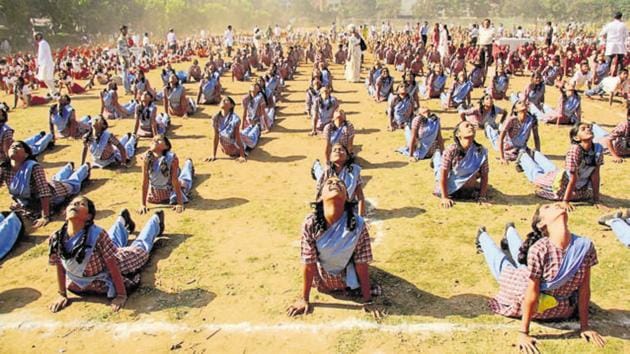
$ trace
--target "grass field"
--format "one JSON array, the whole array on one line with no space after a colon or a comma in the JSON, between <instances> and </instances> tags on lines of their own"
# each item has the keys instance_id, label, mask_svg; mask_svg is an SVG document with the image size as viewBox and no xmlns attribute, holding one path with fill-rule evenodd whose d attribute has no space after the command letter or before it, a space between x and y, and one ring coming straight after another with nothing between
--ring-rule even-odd
<instances>
[{"instance_id":1,"label":"grass field","mask_svg":"<svg viewBox=\"0 0 630 354\"><path fill-rule=\"evenodd\" d=\"M288 82L275 127L263 137L245 165L223 157L211 164L202 161L211 154L211 117L219 108L205 106L189 120L175 118L171 134L174 150L181 159L191 157L196 165L195 196L183 214L166 211L167 230L142 274L142 284L119 313L112 313L105 298L76 299L65 311L51 315L46 306L56 298L55 269L47 265L47 236L61 225L61 218L24 238L0 266L0 352L161 352L176 350L191 352L480 352L515 352L518 321L491 314L485 303L498 289L481 255L475 253L474 239L478 225L485 225L497 242L507 221L513 221L522 235L526 233L532 212L542 200L533 195L533 186L511 166L499 165L496 152L490 149L490 207L461 202L449 211L441 210L432 192L434 183L428 160L412 163L393 151L404 144L403 132L387 133L384 106L369 99L362 84L345 83L341 66L332 66L337 97L357 130L355 141L364 178L374 256L371 277L382 285L384 294L378 301L390 315L377 324L353 302L314 292L311 298L316 305L311 315L289 320L283 311L300 293L299 230L315 193L309 170L313 159L322 157L324 146L321 138L307 136L310 125L304 114L304 95L311 67L302 64L295 81ZM601 211L580 202L570 217L571 231L594 239L600 262L592 271L592 325L608 338L604 353L630 352L630 254L611 232L596 224ZM129 170L95 170L85 192L98 206L97 224L109 228L121 208L136 209L140 204L140 164L136 159ZM544 352L565 353L596 351L572 332L578 323L535 324L531 332L542 340L539 346ZM630 207L630 162L614 165L607 159L601 171L603 202L611 207ZM11 111L9 124L16 130L16 138L24 138L47 128L47 106ZM541 126L542 151L561 167L569 144L567 127ZM611 129L626 116L622 105L584 99L584 117ZM61 140L40 159L49 177L68 160L80 162L81 142ZM79 116L99 113L97 90L72 98ZM232 83L226 75L222 80L228 94L240 101L236 112L242 116L240 100L247 90L249 83ZM453 111L440 114L447 145L452 141L452 130L459 118ZM134 128L132 119L110 121L111 130L120 136ZM522 90L528 79L512 78L510 90ZM6 188L0 189L0 205L8 207L10 200ZM147 75L155 87L160 82L156 70ZM555 104L559 93L551 89L546 101ZM188 94L196 95L197 85L187 85ZM437 100L421 103L438 110ZM477 141L490 147L481 131ZM141 154L149 145L145 139L139 145ZM134 216L141 225L149 216ZM508 109L507 100L497 104ZM482 94L476 89L473 100Z\"/></svg>"}]
</instances>

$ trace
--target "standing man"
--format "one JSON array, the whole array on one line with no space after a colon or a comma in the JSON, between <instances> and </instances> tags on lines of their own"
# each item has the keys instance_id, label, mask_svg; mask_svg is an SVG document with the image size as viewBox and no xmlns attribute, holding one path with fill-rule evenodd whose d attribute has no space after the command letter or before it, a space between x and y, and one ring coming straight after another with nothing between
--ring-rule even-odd
<instances>
[{"instance_id":1,"label":"standing man","mask_svg":"<svg viewBox=\"0 0 630 354\"><path fill-rule=\"evenodd\" d=\"M227 28L224 33L224 45L226 46L228 59L231 59L232 47L233 49L234 41L234 37L231 25L228 25Z\"/></svg>"},{"instance_id":2,"label":"standing man","mask_svg":"<svg viewBox=\"0 0 630 354\"><path fill-rule=\"evenodd\" d=\"M486 69L493 64L492 50L495 34L495 28L491 27L491 23L490 19L484 19L481 27L479 31L478 43L481 48L482 55L481 56L481 63Z\"/></svg>"},{"instance_id":3,"label":"standing man","mask_svg":"<svg viewBox=\"0 0 630 354\"><path fill-rule=\"evenodd\" d=\"M428 21L424 21L424 22L420 29L420 35L424 46L426 47L427 42L428 38L428 32L429 28Z\"/></svg>"},{"instance_id":4,"label":"standing man","mask_svg":"<svg viewBox=\"0 0 630 354\"><path fill-rule=\"evenodd\" d=\"M54 64L50 47L47 41L43 39L43 35L41 32L37 32L34 36L35 40L38 45L37 66L38 66L37 79L45 83L48 89L48 96L51 97L59 95L56 90L54 76Z\"/></svg>"},{"instance_id":5,"label":"standing man","mask_svg":"<svg viewBox=\"0 0 630 354\"><path fill-rule=\"evenodd\" d=\"M119 62L120 74L126 94L131 94L131 83L128 77L128 72L130 64L130 51L128 39L128 29L126 25L122 25L120 29L120 34L117 40L117 50Z\"/></svg>"},{"instance_id":6,"label":"standing man","mask_svg":"<svg viewBox=\"0 0 630 354\"><path fill-rule=\"evenodd\" d=\"M628 30L625 24L622 20L622 12L616 12L613 21L605 25L600 33L600 37L604 37L606 45L605 48L605 55L607 56L607 60L613 76L616 76L620 68L623 64L624 56L626 53L626 42L628 38ZM616 63L614 60L616 57Z\"/></svg>"},{"instance_id":7,"label":"standing man","mask_svg":"<svg viewBox=\"0 0 630 354\"><path fill-rule=\"evenodd\" d=\"M170 28L166 38L167 42L168 48L174 52L177 50L177 39L173 28Z\"/></svg>"},{"instance_id":8,"label":"standing man","mask_svg":"<svg viewBox=\"0 0 630 354\"><path fill-rule=\"evenodd\" d=\"M554 28L553 27L551 22L549 21L544 28L545 40L545 45L548 47L550 47L553 41Z\"/></svg>"}]
</instances>

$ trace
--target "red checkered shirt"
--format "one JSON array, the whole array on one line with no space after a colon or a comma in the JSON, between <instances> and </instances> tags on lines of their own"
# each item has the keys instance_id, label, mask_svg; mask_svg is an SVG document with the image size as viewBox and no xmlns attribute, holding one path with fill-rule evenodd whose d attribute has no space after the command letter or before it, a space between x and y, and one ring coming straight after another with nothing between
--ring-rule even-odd
<instances>
[{"instance_id":1,"label":"red checkered shirt","mask_svg":"<svg viewBox=\"0 0 630 354\"><path fill-rule=\"evenodd\" d=\"M446 148L442 155L442 157L440 169L442 174L446 174L448 176L453 168L455 167L463 160L464 156L462 156L458 153L457 144L452 144ZM477 174L473 175L470 179L474 179L488 177L489 171L489 167L488 160L487 157L481 166ZM434 192L434 194L439 195L441 194L440 186L440 182L437 181ZM470 148L476 148L475 146Z\"/></svg>"},{"instance_id":2,"label":"red checkered shirt","mask_svg":"<svg viewBox=\"0 0 630 354\"><path fill-rule=\"evenodd\" d=\"M71 189L69 185L56 181L47 182L46 175L43 168L38 164L33 167L31 177L30 186L33 198L36 199L47 197L66 197L71 195ZM0 186L3 184L10 185L11 182L15 175L15 174L10 167L6 168L0 168Z\"/></svg>"},{"instance_id":3,"label":"red checkered shirt","mask_svg":"<svg viewBox=\"0 0 630 354\"><path fill-rule=\"evenodd\" d=\"M117 247L112 240L106 231L102 230L96 241L93 252L83 273L84 277L91 277L108 270L106 264L107 260L115 259L123 278L126 288L131 288L139 283L139 277L137 272L148 260L150 254L140 247ZM106 284L100 281L96 281L87 288L91 291L106 293L107 289ZM49 264L54 265L61 264L60 256L53 252L49 257ZM62 242L69 240L67 235ZM49 239L49 243L51 242L53 235Z\"/></svg>"},{"instance_id":4,"label":"red checkered shirt","mask_svg":"<svg viewBox=\"0 0 630 354\"><path fill-rule=\"evenodd\" d=\"M511 139L517 136L520 132L525 122L520 122L517 116L509 116L502 129L506 131L506 135ZM504 140L503 144L504 150L504 156L506 160L511 161L515 161L517 158L519 149L515 148L510 142ZM531 128L527 138L531 137L531 132L538 123L537 119L533 117L533 124ZM527 145L527 141L525 144Z\"/></svg>"},{"instance_id":5,"label":"red checkered shirt","mask_svg":"<svg viewBox=\"0 0 630 354\"><path fill-rule=\"evenodd\" d=\"M348 121L345 121L345 124L339 128L335 126L334 122L325 125L323 132L323 136L327 141L331 141L331 135L339 129L342 129L341 136L337 142L348 148L350 140L354 138L355 132L353 124Z\"/></svg>"},{"instance_id":6,"label":"red checkered shirt","mask_svg":"<svg viewBox=\"0 0 630 354\"><path fill-rule=\"evenodd\" d=\"M115 153L116 151L116 147L121 148L121 147L124 149L121 144L119 140L113 135L115 134L110 134L108 141L100 157L100 160L107 160L111 158ZM91 137L90 139L96 139L95 137Z\"/></svg>"},{"instance_id":7,"label":"red checkered shirt","mask_svg":"<svg viewBox=\"0 0 630 354\"><path fill-rule=\"evenodd\" d=\"M413 118L411 125L411 129L412 133L417 128L417 137L423 136L424 132L426 120L421 116L417 116ZM427 158L431 158L435 152L438 147L438 139L436 138L431 146L425 155ZM416 144L420 144L419 140Z\"/></svg>"},{"instance_id":8,"label":"red checkered shirt","mask_svg":"<svg viewBox=\"0 0 630 354\"><path fill-rule=\"evenodd\" d=\"M578 170L583 158L580 145L572 144L565 158L565 168L566 172L562 170L553 171L541 176L535 180L536 189L536 193L539 197L551 200L563 200L569 180L568 173L573 173ZM586 200L592 198L592 190L588 184L580 189L575 189L570 199L572 201ZM559 188L553 187L558 173L562 174ZM596 162L597 166L603 165L604 161L603 153L601 154Z\"/></svg>"},{"instance_id":9,"label":"red checkered shirt","mask_svg":"<svg viewBox=\"0 0 630 354\"><path fill-rule=\"evenodd\" d=\"M172 185L173 184L169 183L167 188L157 188L151 185L149 185L147 200L149 203L158 204L169 202L171 194L174 190ZM150 169L154 158L152 152L148 151L145 157ZM174 170L179 172L179 162L177 156L175 156L170 167L171 171L173 171L173 166L178 167Z\"/></svg>"},{"instance_id":10,"label":"red checkered shirt","mask_svg":"<svg viewBox=\"0 0 630 354\"><path fill-rule=\"evenodd\" d=\"M324 234L324 230L316 231L316 216L312 214L305 219L302 230L301 243L301 259L304 264L317 264L318 272L315 276L312 284L317 288L323 291L340 290L346 289L347 286L344 280L345 270L339 275L333 275L327 272L323 269L318 261L318 251L316 245L316 241ZM368 230L366 225L364 225L360 235L352 258L355 263L370 263L373 259Z\"/></svg>"},{"instance_id":11,"label":"red checkered shirt","mask_svg":"<svg viewBox=\"0 0 630 354\"><path fill-rule=\"evenodd\" d=\"M630 122L627 120L616 126L610 134L610 138L617 154L621 156L630 156Z\"/></svg>"},{"instance_id":12,"label":"red checkered shirt","mask_svg":"<svg viewBox=\"0 0 630 354\"><path fill-rule=\"evenodd\" d=\"M520 317L522 313L522 305L526 289L530 279L544 282L555 278L563 261L566 251L553 245L548 237L543 237L530 248L528 254L527 267L515 268L511 266L504 268L498 280L500 288L496 297L489 301L490 308L495 313L510 317ZM579 288L583 281L586 271L598 263L597 254L593 244L575 275L563 285L556 289L544 293L554 296L558 301L558 305L541 313L533 314L533 319L565 319L571 317L576 311L577 301L569 299Z\"/></svg>"}]
</instances>

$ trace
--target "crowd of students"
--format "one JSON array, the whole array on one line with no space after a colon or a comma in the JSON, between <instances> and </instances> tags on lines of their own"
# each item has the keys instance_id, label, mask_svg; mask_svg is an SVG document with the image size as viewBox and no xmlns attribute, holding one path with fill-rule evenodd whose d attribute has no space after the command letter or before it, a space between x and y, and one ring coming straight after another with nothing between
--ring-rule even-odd
<instances>
[{"instance_id":1,"label":"crowd of students","mask_svg":"<svg viewBox=\"0 0 630 354\"><path fill-rule=\"evenodd\" d=\"M607 153L615 164L630 156L630 84L627 67L630 56L609 55L606 43L599 45L594 34L577 31L546 36L543 44L535 38L514 48L492 42L506 31L494 28L489 19L469 30L436 24L431 32L427 24L397 32L389 25L367 36L354 26L339 34L334 24L329 32L292 33L261 43L260 29L251 37L235 37L231 27L221 36L178 42L171 30L165 43L133 43L123 25L115 48L66 48L54 53L54 70L59 79L45 82L34 74L40 63L31 55L18 53L3 60L1 87L25 107L55 101L49 112L49 130L23 140L14 139L14 130L7 125L10 109L5 103L0 108L0 184L6 184L15 204L0 219L0 258L6 255L33 218L33 227L46 226L54 212L66 205L65 225L50 238L50 262L56 266L60 298L49 307L54 313L68 305L67 292L107 294L115 311L124 306L129 291L139 284L138 271L147 261L155 239L164 232L164 213L157 211L130 246L126 239L136 229L129 210L123 210L109 232L93 224L97 209L91 200L79 194L93 167L126 166L132 161L141 138L152 139L142 159L142 192L139 213L148 213L147 203L167 203L180 213L191 196L195 172L192 159L181 164L168 137L171 120L196 114L199 105L218 105L219 111L212 117L213 145L208 161L216 160L219 146L224 154L244 163L263 135L272 130L285 82L292 79L300 65L313 64L304 105L311 137L322 136L322 153L310 169L315 183L314 211L305 219L301 236L301 256L304 267L302 296L286 310L290 317L309 312L311 287L326 293L342 291L360 298L365 310L380 318L382 311L372 300L383 292L379 285L370 282L368 265L372 260L361 171L354 149L355 130L335 92L330 65L346 65L345 79L357 83L356 69L371 51L375 64L365 72L366 95L385 108L387 131L403 130L406 143L396 150L412 162L428 159L435 176L434 194L443 208L450 208L461 198L489 204L490 158L492 153L504 164L512 163L533 184L536 196L556 202L539 207L532 218L532 230L522 242L513 224L506 226L505 241L498 247L482 226L476 241L501 289L490 305L495 313L524 319L518 343L523 350L536 350L535 341L529 334L530 319L565 319L578 312L583 337L603 346L605 340L588 326L590 267L598 262L593 242L568 231L568 214L574 201L588 200L605 210L600 197L600 169ZM70 162L49 181L35 158L60 138L81 139L84 147L79 168ZM591 99L607 95L610 106L619 98L626 107L626 118L610 134L597 124L588 123L582 114L582 94ZM571 124L564 167L559 169L542 152L538 124ZM425 105L429 100L439 100L442 109L456 111L461 119L452 132L454 142L445 147L440 117ZM100 113L88 112L78 119L71 98L95 87L102 85ZM630 246L629 210L621 210L602 217L599 223L610 227L625 245ZM223 95L222 75L231 75L232 80L252 82L242 101L242 116L237 115L235 98ZM119 138L108 130L108 119L135 118L134 130ZM520 92L509 84L513 75L530 75L531 80ZM557 90L561 97L556 110L545 104L545 91ZM160 68L162 82L150 84L144 73ZM481 128L495 151L490 151L475 139ZM170 64L194 60L188 71L175 71ZM197 98L186 96L186 86L198 82ZM49 96L34 96L30 91L48 87ZM122 86L130 101L122 104L117 87ZM481 98L473 103L471 93L481 91ZM73 80L88 80L85 88Z\"/></svg>"}]
</instances>

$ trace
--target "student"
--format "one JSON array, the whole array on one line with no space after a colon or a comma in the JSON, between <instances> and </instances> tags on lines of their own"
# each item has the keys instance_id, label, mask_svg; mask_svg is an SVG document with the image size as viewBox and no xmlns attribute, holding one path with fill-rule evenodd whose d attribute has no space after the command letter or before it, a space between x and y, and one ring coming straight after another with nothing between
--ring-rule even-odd
<instances>
[{"instance_id":1,"label":"student","mask_svg":"<svg viewBox=\"0 0 630 354\"><path fill-rule=\"evenodd\" d=\"M621 96L627 99L630 92L630 80L628 80L628 69L621 69L618 76L610 76L603 78L598 85L589 90L585 91L585 95L589 98L593 96L598 95L603 98L607 93L609 96L609 105L611 105L615 96Z\"/></svg>"},{"instance_id":2,"label":"student","mask_svg":"<svg viewBox=\"0 0 630 354\"><path fill-rule=\"evenodd\" d=\"M79 296L98 294L107 296L111 301L111 308L115 312L124 307L129 292L137 288L141 282L139 272L148 260L156 237L162 235L165 228L163 211L158 211L150 218L134 241L128 246L128 236L135 231L135 225L128 211L124 209L108 232L95 224L96 208L91 200L83 196L78 196L67 206L64 225L49 238L49 264L55 266L57 278L59 297L48 307L53 314L70 305L67 290Z\"/></svg>"},{"instance_id":3,"label":"student","mask_svg":"<svg viewBox=\"0 0 630 354\"><path fill-rule=\"evenodd\" d=\"M101 116L97 116L92 121L92 129L84 136L84 146L81 160L81 164L85 163L88 151L93 159L92 165L100 168L104 168L113 164L117 164L126 168L135 154L137 147L137 138L134 134L128 133L119 141L108 129L109 125L106 119Z\"/></svg>"},{"instance_id":4,"label":"student","mask_svg":"<svg viewBox=\"0 0 630 354\"><path fill-rule=\"evenodd\" d=\"M133 100L127 104L123 105L119 103L117 91L118 87L116 83L110 82L104 90L100 93L101 105L100 114L104 117L108 119L126 118L132 116L135 111L135 107L137 103Z\"/></svg>"},{"instance_id":5,"label":"student","mask_svg":"<svg viewBox=\"0 0 630 354\"><path fill-rule=\"evenodd\" d=\"M145 91L142 95L138 105L136 106L135 115L135 124L133 134L139 137L146 137L150 138L157 135L165 135L170 124L170 117L164 112L157 114L157 107L154 101L154 97L151 92Z\"/></svg>"},{"instance_id":6,"label":"student","mask_svg":"<svg viewBox=\"0 0 630 354\"><path fill-rule=\"evenodd\" d=\"M214 131L212 156L205 160L211 162L217 159L216 155L218 146L221 146L221 150L227 155L231 157L237 157L237 162L246 162L246 153L240 129L241 121L240 117L234 113L235 103L231 97L227 96L222 101L221 110L213 117L213 131Z\"/></svg>"},{"instance_id":7,"label":"student","mask_svg":"<svg viewBox=\"0 0 630 354\"><path fill-rule=\"evenodd\" d=\"M625 121L620 123L614 128L610 134L598 125L597 124L593 124L594 141L603 145L612 156L612 162L617 163L623 162L623 157L630 157L630 102L627 102L628 107L627 112L627 117Z\"/></svg>"},{"instance_id":8,"label":"student","mask_svg":"<svg viewBox=\"0 0 630 354\"><path fill-rule=\"evenodd\" d=\"M197 104L207 104L205 105L218 104L221 100L221 95L222 87L220 81L220 75L216 72L211 70L206 72L202 80L201 79L197 99Z\"/></svg>"},{"instance_id":9,"label":"student","mask_svg":"<svg viewBox=\"0 0 630 354\"><path fill-rule=\"evenodd\" d=\"M58 103L50 107L49 114L49 125L50 133L53 137L53 144L56 139L56 133L63 137L67 137L76 139L80 138L90 130L90 116L86 116L79 122L76 117L76 112L71 105L71 98L67 95L62 95L59 99Z\"/></svg>"},{"instance_id":10,"label":"student","mask_svg":"<svg viewBox=\"0 0 630 354\"><path fill-rule=\"evenodd\" d=\"M393 77L390 76L388 68L383 68L379 77L376 81L375 84L374 98L376 102L386 102L392 92L394 82Z\"/></svg>"},{"instance_id":11,"label":"student","mask_svg":"<svg viewBox=\"0 0 630 354\"><path fill-rule=\"evenodd\" d=\"M313 286L320 292L327 293L343 291L349 289L352 294L360 294L364 311L371 313L378 319L382 315L379 309L375 307L372 301L372 291L377 292L377 287L371 288L368 265L373 259L367 227L363 218L355 214L354 205L349 201L346 187L343 181L337 177L329 177L322 185L314 205L315 211L307 217L302 228L301 257L304 268L303 288L300 298L286 310L289 317L310 313L310 293Z\"/></svg>"},{"instance_id":12,"label":"student","mask_svg":"<svg viewBox=\"0 0 630 354\"><path fill-rule=\"evenodd\" d=\"M544 107L542 112L535 109L532 113L538 117L543 122L552 124L555 123L557 127L560 124L568 124L572 125L580 122L582 113L581 110L581 99L574 85L566 82L560 90L561 94L557 110L554 110L547 106Z\"/></svg>"},{"instance_id":13,"label":"student","mask_svg":"<svg viewBox=\"0 0 630 354\"><path fill-rule=\"evenodd\" d=\"M152 97L156 97L156 93L151 86L149 80L145 76L144 72L142 70L138 70L135 78L133 82L133 94L136 101L141 102L144 92L148 91Z\"/></svg>"},{"instance_id":14,"label":"student","mask_svg":"<svg viewBox=\"0 0 630 354\"><path fill-rule=\"evenodd\" d=\"M260 85L256 83L256 84L250 86L249 93L244 97L242 102L243 108L243 119L241 122L241 138L247 149L253 149L257 144L262 133L268 132L272 123L271 119L267 114L267 98Z\"/></svg>"},{"instance_id":15,"label":"student","mask_svg":"<svg viewBox=\"0 0 630 354\"><path fill-rule=\"evenodd\" d=\"M319 96L319 93L321 89L321 81L316 78L312 78L309 87L306 91L305 108L305 112L309 119L314 119L314 114L315 102Z\"/></svg>"},{"instance_id":16,"label":"student","mask_svg":"<svg viewBox=\"0 0 630 354\"><path fill-rule=\"evenodd\" d=\"M481 98L477 106L473 106L467 109L462 106L459 110L460 118L463 122L465 120L472 123L478 127L485 128L489 126L498 131L498 128L496 120L500 115L500 123L504 122L507 112L494 104L493 96L486 92Z\"/></svg>"},{"instance_id":17,"label":"student","mask_svg":"<svg viewBox=\"0 0 630 354\"><path fill-rule=\"evenodd\" d=\"M480 203L486 203L489 177L488 153L486 149L475 141L476 130L473 124L463 120L454 127L454 143L448 147L442 153L439 149L433 154L432 161L436 183L434 194L440 198L440 205L444 208L451 208L454 204L453 198L476 199Z\"/></svg>"},{"instance_id":18,"label":"student","mask_svg":"<svg viewBox=\"0 0 630 354\"><path fill-rule=\"evenodd\" d=\"M8 159L8 155L9 149L14 140L14 130L7 124L8 118L8 106L4 103L0 103L0 162ZM38 156L48 148L54 146L52 134L42 131L24 140L24 141L31 149L34 156Z\"/></svg>"},{"instance_id":19,"label":"student","mask_svg":"<svg viewBox=\"0 0 630 354\"><path fill-rule=\"evenodd\" d=\"M312 129L309 135L314 136L323 131L324 127L333 119L334 112L338 111L339 105L338 100L333 96L332 96L328 87L324 86L320 90L320 95L315 100L313 110L314 111L312 125Z\"/></svg>"},{"instance_id":20,"label":"student","mask_svg":"<svg viewBox=\"0 0 630 354\"><path fill-rule=\"evenodd\" d=\"M169 77L169 83L165 86L163 96L164 94L164 110L171 116L175 116L187 118L196 112L196 105L192 98L188 98L186 95L184 86L180 82L176 75L172 74Z\"/></svg>"},{"instance_id":21,"label":"student","mask_svg":"<svg viewBox=\"0 0 630 354\"><path fill-rule=\"evenodd\" d=\"M447 77L444 73L443 65L439 64L434 64L433 69L428 76L426 80L424 85L420 87L420 92L424 99L429 99L440 98L444 91L447 79Z\"/></svg>"},{"instance_id":22,"label":"student","mask_svg":"<svg viewBox=\"0 0 630 354\"><path fill-rule=\"evenodd\" d=\"M557 55L551 58L551 60L547 67L544 68L541 73L545 85L550 86L554 86L557 82L562 80L562 75L563 71L560 65L560 57Z\"/></svg>"},{"instance_id":23,"label":"student","mask_svg":"<svg viewBox=\"0 0 630 354\"><path fill-rule=\"evenodd\" d=\"M347 120L345 110L341 109L336 112L332 121L325 126L322 134L326 142L325 147L325 155L324 153L325 162L328 162L328 157L331 152L332 146L336 144L342 144L352 156L353 150L355 132L353 124Z\"/></svg>"},{"instance_id":24,"label":"student","mask_svg":"<svg viewBox=\"0 0 630 354\"><path fill-rule=\"evenodd\" d=\"M42 105L47 103L51 101L51 97L45 97L34 95L32 93L22 76L18 77L18 78L13 90L14 92L14 102L13 109L17 108L18 98L22 103L22 107L25 108L32 106Z\"/></svg>"},{"instance_id":25,"label":"student","mask_svg":"<svg viewBox=\"0 0 630 354\"><path fill-rule=\"evenodd\" d=\"M513 112L503 125L497 141L492 141L492 145L498 147L501 164L506 164L510 161L515 161L518 155L521 150L529 150L527 144L531 135L533 135L535 148L536 151L540 152L540 138L538 130L538 122L536 118L527 112L527 108L523 102L520 101L515 104Z\"/></svg>"},{"instance_id":26,"label":"student","mask_svg":"<svg viewBox=\"0 0 630 354\"><path fill-rule=\"evenodd\" d=\"M393 131L398 128L402 129L410 124L414 111L414 107L413 98L408 95L408 92L404 85L400 84L396 90L396 96L392 97L389 103L387 111L388 117L388 130Z\"/></svg>"},{"instance_id":27,"label":"student","mask_svg":"<svg viewBox=\"0 0 630 354\"><path fill-rule=\"evenodd\" d=\"M576 89L583 92L585 87L591 88L591 84L593 80L593 75L591 71L587 60L583 60L580 64L580 69L576 71L570 81L570 84L574 85Z\"/></svg>"},{"instance_id":28,"label":"student","mask_svg":"<svg viewBox=\"0 0 630 354\"><path fill-rule=\"evenodd\" d=\"M502 100L507 98L507 91L509 87L509 77L506 73L504 64L500 64L497 68L488 91L492 96L492 98L498 100Z\"/></svg>"},{"instance_id":29,"label":"student","mask_svg":"<svg viewBox=\"0 0 630 354\"><path fill-rule=\"evenodd\" d=\"M540 152L534 151L531 157L528 153L520 153L517 159L517 163L523 171L530 182L534 183L536 187L536 195L544 199L561 201L566 208L572 211L573 207L569 202L591 199L594 206L598 208L602 206L600 202L600 167L603 163L603 147L599 144L593 142L592 125L583 122L575 125L571 130L569 136L572 145L566 155L564 169L560 170Z\"/></svg>"},{"instance_id":30,"label":"student","mask_svg":"<svg viewBox=\"0 0 630 354\"><path fill-rule=\"evenodd\" d=\"M603 226L609 227L618 238L626 247L630 247L630 209L626 209L624 210L620 210L610 214L603 216L599 218L598 223Z\"/></svg>"},{"instance_id":31,"label":"student","mask_svg":"<svg viewBox=\"0 0 630 354\"><path fill-rule=\"evenodd\" d=\"M5 184L14 202L12 209L22 211L27 215L36 219L33 225L37 228L48 224L53 210L65 202L71 197L78 194L89 177L91 168L90 164L84 164L74 171L74 166L71 162L67 164L48 182L42 166L37 163L29 146L22 141L13 141L9 150L9 159L0 165L0 185Z\"/></svg>"},{"instance_id":32,"label":"student","mask_svg":"<svg viewBox=\"0 0 630 354\"><path fill-rule=\"evenodd\" d=\"M354 158L346 147L339 143L332 145L330 154L326 158L326 163L322 166L319 160L316 160L312 168L312 175L317 182L316 190L319 191L322 189L325 182L329 177L336 176L344 182L347 192L349 201L358 205L358 212L360 216L365 216L365 198L363 192L361 174L361 167L354 163Z\"/></svg>"},{"instance_id":33,"label":"student","mask_svg":"<svg viewBox=\"0 0 630 354\"><path fill-rule=\"evenodd\" d=\"M461 72L457 77L457 80L453 83L453 87L449 91L448 93L442 93L440 97L441 103L444 109L452 108L456 108L463 104L470 105L471 97L470 95L473 88L473 86L470 80L466 78L465 72Z\"/></svg>"},{"instance_id":34,"label":"student","mask_svg":"<svg viewBox=\"0 0 630 354\"><path fill-rule=\"evenodd\" d=\"M141 215L149 211L145 203L161 204L166 203L173 205L173 210L179 213L184 212L184 204L188 202L192 188L194 173L193 161L187 158L182 169L180 169L178 157L171 150L172 145L167 137L160 135L156 135L153 139L149 149L145 155L142 171L142 200L141 207L137 210Z\"/></svg>"},{"instance_id":35,"label":"student","mask_svg":"<svg viewBox=\"0 0 630 354\"><path fill-rule=\"evenodd\" d=\"M518 337L518 345L521 352L537 353L536 340L529 332L531 320L568 320L578 314L580 325L580 334L587 342L591 342L600 347L605 346L606 340L589 327L589 314L591 267L598 263L597 254L591 240L571 233L568 226L568 212L561 203L543 205L536 209L531 224L532 230L527 236L526 241L522 241L512 223L507 224L505 238L508 245L509 256L495 244L483 226L479 230L476 243L478 250L482 252L493 276L499 284L499 293L489 302L492 311L503 316L522 319Z\"/></svg>"},{"instance_id":36,"label":"student","mask_svg":"<svg viewBox=\"0 0 630 354\"><path fill-rule=\"evenodd\" d=\"M410 125L405 127L405 134L406 146L398 149L397 152L409 157L409 161L413 162L431 157L437 150L444 151L444 143L441 132L441 125L439 117L431 113L428 108L421 108L418 115L414 117Z\"/></svg>"},{"instance_id":37,"label":"student","mask_svg":"<svg viewBox=\"0 0 630 354\"><path fill-rule=\"evenodd\" d=\"M545 95L545 86L542 77L540 73L536 71L531 75L531 79L529 85L525 88L524 95L524 100L528 107L530 112L535 111L535 109L542 110L544 109ZM513 95L510 99L511 103L515 103L518 98Z\"/></svg>"}]
</instances>

